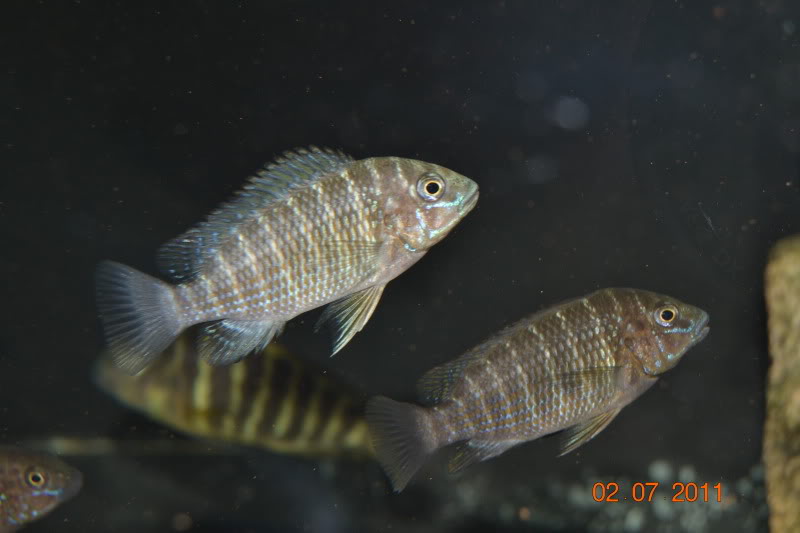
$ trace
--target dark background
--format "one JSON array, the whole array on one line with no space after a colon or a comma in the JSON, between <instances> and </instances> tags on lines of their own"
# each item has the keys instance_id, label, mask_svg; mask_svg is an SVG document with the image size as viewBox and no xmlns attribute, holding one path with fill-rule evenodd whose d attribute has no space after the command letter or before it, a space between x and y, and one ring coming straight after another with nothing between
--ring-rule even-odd
<instances>
[{"instance_id":1,"label":"dark background","mask_svg":"<svg viewBox=\"0 0 800 533\"><path fill-rule=\"evenodd\" d=\"M129 414L91 384L87 370L102 346L93 300L93 271L98 260L112 258L154 274L156 248L203 217L263 163L286 149L312 144L340 148L354 156L393 155L438 162L478 181L482 192L477 209L422 261L389 285L370 324L344 351L329 361L330 332L311 333L319 310L292 321L282 339L288 346L369 392L411 399L416 378L433 365L452 358L510 322L543 306L605 286L633 286L667 293L706 309L712 318L710 336L592 443L558 460L556 438L524 445L449 480L440 455L406 493L392 497L377 466L340 463L333 466L257 452L228 457L85 457L72 460L87 476L82 494L29 531L171 531L173 514L190 513L196 531L478 530L479 526L525 528L514 510L503 525L492 521L528 501L542 501L540 528L583 530L587 519L575 517L567 497L535 500L551 488L605 476L648 482L648 467L656 458L695 468L698 483L722 481L735 497L737 481L760 460L766 345L761 276L768 248L780 237L800 230L800 9L794 1L525 1L478 2L9 2L4 4L0 182L0 276L4 283L0 336L0 441L46 436L163 435L156 425ZM737 513L756 512L740 494Z\"/></svg>"}]
</instances>

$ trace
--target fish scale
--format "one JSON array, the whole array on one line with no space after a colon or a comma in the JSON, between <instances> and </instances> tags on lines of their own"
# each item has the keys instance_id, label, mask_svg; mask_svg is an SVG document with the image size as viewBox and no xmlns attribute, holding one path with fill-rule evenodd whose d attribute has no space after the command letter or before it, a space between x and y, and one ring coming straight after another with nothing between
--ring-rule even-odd
<instances>
[{"instance_id":1,"label":"fish scale","mask_svg":"<svg viewBox=\"0 0 800 533\"><path fill-rule=\"evenodd\" d=\"M356 161L341 153L313 148L287 153L253 177L237 195L200 224L163 246L159 264L176 284L164 282L117 263L101 262L97 272L97 298L110 352L121 367L133 375L141 371L185 329L196 324L206 325L198 346L199 354L212 364L231 364L271 341L288 320L304 312L331 303L322 318L334 320L337 331L333 354L341 350L372 316L386 284L419 260L432 246L441 241L476 204L479 189L473 181L442 166L399 157L377 157Z\"/></svg>"},{"instance_id":2,"label":"fish scale","mask_svg":"<svg viewBox=\"0 0 800 533\"><path fill-rule=\"evenodd\" d=\"M294 356L274 342L262 351L234 365L212 366L196 356L195 328L181 335L155 363L136 376L131 376L116 367L108 356L101 356L95 367L95 380L102 388L122 402L179 431L201 437L263 448L281 453L309 456L370 456L372 451L363 414L363 402L357 392L314 366Z\"/></svg>"},{"instance_id":3,"label":"fish scale","mask_svg":"<svg viewBox=\"0 0 800 533\"><path fill-rule=\"evenodd\" d=\"M516 445L566 428L567 432L561 454L574 450L601 432L623 408L649 388L663 372L673 367L687 350L704 338L708 331L708 316L704 311L670 297L636 289L603 289L581 298L574 299L524 318L455 360L432 369L421 378L418 386L425 408L380 397L372 398L367 405L367 415L377 455L397 491L402 490L427 456L437 449L458 442L464 443L449 464L452 472L498 455Z\"/></svg>"}]
</instances>

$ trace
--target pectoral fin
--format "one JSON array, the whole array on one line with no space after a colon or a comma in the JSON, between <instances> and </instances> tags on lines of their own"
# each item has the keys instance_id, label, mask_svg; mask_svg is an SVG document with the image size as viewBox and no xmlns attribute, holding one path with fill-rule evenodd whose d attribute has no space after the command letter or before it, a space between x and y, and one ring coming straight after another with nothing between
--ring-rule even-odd
<instances>
[{"instance_id":1,"label":"pectoral fin","mask_svg":"<svg viewBox=\"0 0 800 533\"><path fill-rule=\"evenodd\" d=\"M334 319L337 331L332 356L342 349L365 325L375 310L386 285L376 285L353 294L329 305L320 318L316 328L329 319Z\"/></svg>"},{"instance_id":2,"label":"pectoral fin","mask_svg":"<svg viewBox=\"0 0 800 533\"><path fill-rule=\"evenodd\" d=\"M590 440L600 433L617 415L622 410L619 408L604 412L580 424L573 426L566 430L566 437L562 445L562 449L559 456L562 456L574 450Z\"/></svg>"},{"instance_id":3,"label":"pectoral fin","mask_svg":"<svg viewBox=\"0 0 800 533\"><path fill-rule=\"evenodd\" d=\"M473 439L463 444L448 463L448 470L452 473L458 472L476 463L498 456L520 442L514 440L500 441L484 441Z\"/></svg>"}]
</instances>

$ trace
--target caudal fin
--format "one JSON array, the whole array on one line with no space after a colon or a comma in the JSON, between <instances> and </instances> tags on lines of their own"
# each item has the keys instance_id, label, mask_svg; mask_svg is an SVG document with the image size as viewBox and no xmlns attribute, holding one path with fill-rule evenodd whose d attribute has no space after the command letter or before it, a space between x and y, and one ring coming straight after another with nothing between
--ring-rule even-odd
<instances>
[{"instance_id":1,"label":"caudal fin","mask_svg":"<svg viewBox=\"0 0 800 533\"><path fill-rule=\"evenodd\" d=\"M98 265L96 276L97 302L110 352L115 364L128 373L137 374L169 346L183 328L176 313L171 285L124 265L106 260Z\"/></svg>"},{"instance_id":2,"label":"caudal fin","mask_svg":"<svg viewBox=\"0 0 800 533\"><path fill-rule=\"evenodd\" d=\"M422 408L412 404L398 402L382 396L370 398L366 406L366 417L369 427L373 445L378 459L391 481L395 492L401 492L428 456L437 448L425 424L426 411Z\"/></svg>"}]
</instances>

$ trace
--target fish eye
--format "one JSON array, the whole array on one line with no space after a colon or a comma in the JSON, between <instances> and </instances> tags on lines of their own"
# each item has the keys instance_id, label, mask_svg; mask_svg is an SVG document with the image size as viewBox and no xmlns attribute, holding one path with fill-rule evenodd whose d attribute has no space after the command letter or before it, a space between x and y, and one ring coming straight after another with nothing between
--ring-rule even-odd
<instances>
[{"instance_id":1,"label":"fish eye","mask_svg":"<svg viewBox=\"0 0 800 533\"><path fill-rule=\"evenodd\" d=\"M668 326L674 321L678 314L677 310L674 306L668 305L660 308L656 311L655 316L656 320L660 325L664 326Z\"/></svg>"},{"instance_id":2,"label":"fish eye","mask_svg":"<svg viewBox=\"0 0 800 533\"><path fill-rule=\"evenodd\" d=\"M425 174L418 180L417 187L417 191L420 196L427 201L434 201L440 198L444 194L445 186L444 180L436 172L430 172Z\"/></svg>"},{"instance_id":3,"label":"fish eye","mask_svg":"<svg viewBox=\"0 0 800 533\"><path fill-rule=\"evenodd\" d=\"M26 480L29 485L35 488L40 488L45 485L46 479L45 475L41 472L37 470L32 470L27 472Z\"/></svg>"}]
</instances>

